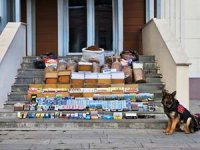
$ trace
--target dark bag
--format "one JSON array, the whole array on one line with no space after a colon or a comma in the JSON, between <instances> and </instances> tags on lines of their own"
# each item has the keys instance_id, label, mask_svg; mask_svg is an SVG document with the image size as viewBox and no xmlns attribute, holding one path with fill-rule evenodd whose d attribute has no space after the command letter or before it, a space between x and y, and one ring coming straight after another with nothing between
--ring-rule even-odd
<instances>
[{"instance_id":1,"label":"dark bag","mask_svg":"<svg viewBox=\"0 0 200 150\"><path fill-rule=\"evenodd\" d=\"M34 64L35 68L39 69L43 69L47 66L45 66L45 62L42 60L38 60L34 62Z\"/></svg>"}]
</instances>

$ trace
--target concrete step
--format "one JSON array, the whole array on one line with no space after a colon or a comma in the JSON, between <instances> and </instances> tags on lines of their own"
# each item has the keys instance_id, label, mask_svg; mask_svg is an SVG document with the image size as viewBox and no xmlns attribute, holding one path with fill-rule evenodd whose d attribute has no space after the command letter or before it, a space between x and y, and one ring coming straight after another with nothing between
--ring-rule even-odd
<instances>
[{"instance_id":1,"label":"concrete step","mask_svg":"<svg viewBox=\"0 0 200 150\"><path fill-rule=\"evenodd\" d=\"M162 81L162 78L158 78L150 77L146 77L146 82L149 83L162 83L161 79Z\"/></svg>"},{"instance_id":2,"label":"concrete step","mask_svg":"<svg viewBox=\"0 0 200 150\"><path fill-rule=\"evenodd\" d=\"M36 77L40 76L38 77L43 76L44 78L44 70L42 69L38 69L30 68L32 69L29 68L27 69L18 69L18 76L36 76Z\"/></svg>"},{"instance_id":3,"label":"concrete step","mask_svg":"<svg viewBox=\"0 0 200 150\"><path fill-rule=\"evenodd\" d=\"M19 92L28 91L29 85L30 84L15 84L13 85L12 85L11 89L12 91L10 92Z\"/></svg>"},{"instance_id":4,"label":"concrete step","mask_svg":"<svg viewBox=\"0 0 200 150\"><path fill-rule=\"evenodd\" d=\"M9 93L8 98L8 100L17 101L26 101L27 99L27 91L23 92L13 92Z\"/></svg>"},{"instance_id":5,"label":"concrete step","mask_svg":"<svg viewBox=\"0 0 200 150\"><path fill-rule=\"evenodd\" d=\"M155 56L149 56L143 55L139 55L139 62L155 62Z\"/></svg>"},{"instance_id":6,"label":"concrete step","mask_svg":"<svg viewBox=\"0 0 200 150\"><path fill-rule=\"evenodd\" d=\"M23 62L26 63L30 63L35 61L37 59L35 58L39 56L26 56L28 57L23 57ZM58 59L66 59L67 60L71 58L79 59L83 56L79 55L72 55L74 56L69 55L67 56L59 56Z\"/></svg>"},{"instance_id":7,"label":"concrete step","mask_svg":"<svg viewBox=\"0 0 200 150\"><path fill-rule=\"evenodd\" d=\"M161 90L165 85L164 83L160 82L158 83L140 83L138 84L139 88L139 91L142 91L150 89L153 90ZM29 84L13 84L11 90L12 88L12 92L27 92L29 87Z\"/></svg>"},{"instance_id":8,"label":"concrete step","mask_svg":"<svg viewBox=\"0 0 200 150\"><path fill-rule=\"evenodd\" d=\"M21 128L29 130L40 130L43 129L48 130L66 129L64 130L71 129L119 129L121 128L126 129L130 128L131 129L162 129L166 126L167 120L166 118L161 117L157 119L133 119L113 120L109 121L105 120L76 120L56 119L0 119L0 128L3 129L14 129Z\"/></svg>"},{"instance_id":9,"label":"concrete step","mask_svg":"<svg viewBox=\"0 0 200 150\"><path fill-rule=\"evenodd\" d=\"M44 76L17 76L15 80L15 83L13 84L40 84L44 83Z\"/></svg>"},{"instance_id":10,"label":"concrete step","mask_svg":"<svg viewBox=\"0 0 200 150\"><path fill-rule=\"evenodd\" d=\"M158 67L157 63L155 62L141 62L139 63L143 63L143 68L146 69L151 69L152 68L153 69ZM35 67L33 63L34 62L23 62L21 65L21 69L34 69Z\"/></svg>"},{"instance_id":11,"label":"concrete step","mask_svg":"<svg viewBox=\"0 0 200 150\"><path fill-rule=\"evenodd\" d=\"M20 101L25 101L29 100L27 98L27 91L23 91L25 92L11 92L8 96L8 101L17 101L15 102ZM154 95L154 98L157 99L161 98L159 99L161 99L162 95L162 89L157 90L155 87L155 90L152 89L148 87L145 88L147 89L142 89L142 87L140 92L151 93L155 94Z\"/></svg>"},{"instance_id":12,"label":"concrete step","mask_svg":"<svg viewBox=\"0 0 200 150\"><path fill-rule=\"evenodd\" d=\"M138 86L139 90L139 92L147 92L151 93L151 91L153 91L162 90L165 86L165 84L161 82L159 83L143 83L139 84L139 88Z\"/></svg>"}]
</instances>

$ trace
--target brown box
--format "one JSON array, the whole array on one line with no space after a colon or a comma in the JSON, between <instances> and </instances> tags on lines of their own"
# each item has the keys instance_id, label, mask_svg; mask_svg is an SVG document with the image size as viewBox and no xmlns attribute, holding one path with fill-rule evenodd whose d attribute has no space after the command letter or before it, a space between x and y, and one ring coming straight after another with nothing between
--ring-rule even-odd
<instances>
[{"instance_id":1,"label":"brown box","mask_svg":"<svg viewBox=\"0 0 200 150\"><path fill-rule=\"evenodd\" d=\"M82 79L71 79L71 87L74 88L83 88L84 86L84 80Z\"/></svg>"},{"instance_id":2,"label":"brown box","mask_svg":"<svg viewBox=\"0 0 200 150\"><path fill-rule=\"evenodd\" d=\"M70 83L70 78L71 72L69 71L59 71L58 74L58 82L61 83Z\"/></svg>"},{"instance_id":3,"label":"brown box","mask_svg":"<svg viewBox=\"0 0 200 150\"><path fill-rule=\"evenodd\" d=\"M14 104L14 111L23 111L24 109L24 105L26 105L21 103L18 103Z\"/></svg>"},{"instance_id":4,"label":"brown box","mask_svg":"<svg viewBox=\"0 0 200 150\"><path fill-rule=\"evenodd\" d=\"M70 96L75 97L83 97L83 93L70 93Z\"/></svg>"},{"instance_id":5,"label":"brown box","mask_svg":"<svg viewBox=\"0 0 200 150\"><path fill-rule=\"evenodd\" d=\"M97 84L97 81L99 80L95 79L86 79L85 78L84 83Z\"/></svg>"},{"instance_id":6,"label":"brown box","mask_svg":"<svg viewBox=\"0 0 200 150\"><path fill-rule=\"evenodd\" d=\"M124 83L124 79L111 79L112 84L123 84Z\"/></svg>"},{"instance_id":7,"label":"brown box","mask_svg":"<svg viewBox=\"0 0 200 150\"><path fill-rule=\"evenodd\" d=\"M139 92L138 85L139 84L125 84L124 89L124 93L138 93Z\"/></svg>"},{"instance_id":8,"label":"brown box","mask_svg":"<svg viewBox=\"0 0 200 150\"><path fill-rule=\"evenodd\" d=\"M110 90L111 88L111 93L114 94L123 94L124 92L124 84L112 84Z\"/></svg>"},{"instance_id":9,"label":"brown box","mask_svg":"<svg viewBox=\"0 0 200 150\"><path fill-rule=\"evenodd\" d=\"M43 89L52 88L57 88L57 84L44 84L43 87Z\"/></svg>"},{"instance_id":10,"label":"brown box","mask_svg":"<svg viewBox=\"0 0 200 150\"><path fill-rule=\"evenodd\" d=\"M88 71L92 72L93 71L93 67L92 63L86 62L79 62L78 65L78 71Z\"/></svg>"},{"instance_id":11,"label":"brown box","mask_svg":"<svg viewBox=\"0 0 200 150\"><path fill-rule=\"evenodd\" d=\"M112 73L111 74L111 80L112 84L122 84L126 81L124 81L125 77L124 72L114 72Z\"/></svg>"},{"instance_id":12,"label":"brown box","mask_svg":"<svg viewBox=\"0 0 200 150\"><path fill-rule=\"evenodd\" d=\"M46 72L45 75L45 83L48 84L56 84L57 83L58 75L56 71L51 71L53 72Z\"/></svg>"},{"instance_id":13,"label":"brown box","mask_svg":"<svg viewBox=\"0 0 200 150\"><path fill-rule=\"evenodd\" d=\"M92 84L88 83L84 83L84 88L97 88L98 87L97 84L90 83Z\"/></svg>"},{"instance_id":14,"label":"brown box","mask_svg":"<svg viewBox=\"0 0 200 150\"><path fill-rule=\"evenodd\" d=\"M111 79L98 79L98 84L111 84Z\"/></svg>"},{"instance_id":15,"label":"brown box","mask_svg":"<svg viewBox=\"0 0 200 150\"><path fill-rule=\"evenodd\" d=\"M93 97L94 95L94 93L83 93L83 97Z\"/></svg>"},{"instance_id":16,"label":"brown box","mask_svg":"<svg viewBox=\"0 0 200 150\"><path fill-rule=\"evenodd\" d=\"M137 69L133 69L133 71L134 79L135 83L144 83L145 81L145 77L143 69L139 68L135 68Z\"/></svg>"},{"instance_id":17,"label":"brown box","mask_svg":"<svg viewBox=\"0 0 200 150\"><path fill-rule=\"evenodd\" d=\"M71 84L57 84L57 88L64 88L68 89L71 88Z\"/></svg>"},{"instance_id":18,"label":"brown box","mask_svg":"<svg viewBox=\"0 0 200 150\"><path fill-rule=\"evenodd\" d=\"M111 84L97 84L97 87L100 88L109 88Z\"/></svg>"}]
</instances>

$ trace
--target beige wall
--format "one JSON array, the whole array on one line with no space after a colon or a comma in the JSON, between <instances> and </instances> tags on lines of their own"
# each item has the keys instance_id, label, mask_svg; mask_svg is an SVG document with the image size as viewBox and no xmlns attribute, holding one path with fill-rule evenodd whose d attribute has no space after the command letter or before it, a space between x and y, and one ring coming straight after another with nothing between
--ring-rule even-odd
<instances>
[{"instance_id":1,"label":"beige wall","mask_svg":"<svg viewBox=\"0 0 200 150\"><path fill-rule=\"evenodd\" d=\"M15 80L15 76L17 75L17 70L22 62L22 56L23 58L26 54L26 27L20 23L8 23L0 36L0 69L1 73L0 74L0 108L2 108L4 104L8 97L7 96L8 93L11 92L11 87Z\"/></svg>"},{"instance_id":2,"label":"beige wall","mask_svg":"<svg viewBox=\"0 0 200 150\"><path fill-rule=\"evenodd\" d=\"M187 53L192 63L192 65L190 68L190 75L200 77L200 38L200 0L184 0L184 18L185 30L185 34L184 38L185 46L184 44Z\"/></svg>"},{"instance_id":3,"label":"beige wall","mask_svg":"<svg viewBox=\"0 0 200 150\"><path fill-rule=\"evenodd\" d=\"M185 50L192 64L190 67L189 72L190 77L200 77L200 25L200 0L161 0L164 6L164 11L161 11L165 14L162 14L163 18L161 19L165 19L169 25L170 29L177 39L181 44L181 45Z\"/></svg>"},{"instance_id":4,"label":"beige wall","mask_svg":"<svg viewBox=\"0 0 200 150\"><path fill-rule=\"evenodd\" d=\"M157 61L161 69L162 70L160 70L163 76L163 81L166 85L166 89L170 92L177 91L177 95L176 96L180 103L184 105L185 107L189 108L189 63L188 58L178 41L174 35L173 32L170 32L170 28L168 22L164 20L160 20L154 19L148 23L144 28L142 31L143 51L145 55L155 55Z\"/></svg>"}]
</instances>

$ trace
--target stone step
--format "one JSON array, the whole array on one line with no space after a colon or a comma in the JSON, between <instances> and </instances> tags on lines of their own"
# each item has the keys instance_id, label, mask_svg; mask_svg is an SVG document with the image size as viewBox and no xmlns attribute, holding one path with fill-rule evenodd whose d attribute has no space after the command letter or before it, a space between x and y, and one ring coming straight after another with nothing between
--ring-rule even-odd
<instances>
[{"instance_id":1,"label":"stone step","mask_svg":"<svg viewBox=\"0 0 200 150\"><path fill-rule=\"evenodd\" d=\"M44 83L44 78L45 77L41 76L36 77L38 76L17 76L15 80L15 83L13 84L40 84Z\"/></svg>"},{"instance_id":2,"label":"stone step","mask_svg":"<svg viewBox=\"0 0 200 150\"><path fill-rule=\"evenodd\" d=\"M139 62L155 62L155 56L149 56L143 55L139 55Z\"/></svg>"},{"instance_id":3,"label":"stone step","mask_svg":"<svg viewBox=\"0 0 200 150\"><path fill-rule=\"evenodd\" d=\"M77 120L57 119L0 119L0 128L3 129L13 129L21 128L29 130L43 130L41 129L50 130L55 130L62 129L66 130L70 129L119 129L121 128L126 129L130 128L131 129L162 129L166 126L167 120L167 119L163 117L163 115L158 118L154 119L148 118L150 119L133 119L113 120L110 121L106 120Z\"/></svg>"},{"instance_id":4,"label":"stone step","mask_svg":"<svg viewBox=\"0 0 200 150\"><path fill-rule=\"evenodd\" d=\"M158 66L156 62L141 62L139 63L143 63L143 68L146 69L152 69L150 68L154 69L159 67ZM35 67L33 63L34 62L23 62L21 65L21 69L34 69ZM43 70L42 68L41 70Z\"/></svg>"},{"instance_id":5,"label":"stone step","mask_svg":"<svg viewBox=\"0 0 200 150\"><path fill-rule=\"evenodd\" d=\"M39 56L25 56L27 57L23 57L23 62L26 63L30 63L35 61L37 59L35 58ZM66 59L67 60L71 58L80 59L81 57L81 55L72 55L74 56L69 55L67 56L59 56L58 59Z\"/></svg>"},{"instance_id":6,"label":"stone step","mask_svg":"<svg viewBox=\"0 0 200 150\"><path fill-rule=\"evenodd\" d=\"M37 76L44 76L44 70L42 69L29 68L27 69L18 69L18 76L34 76L32 75ZM158 74L158 72L160 69L158 66L157 68L153 68L145 69L144 70L145 75L152 74Z\"/></svg>"},{"instance_id":7,"label":"stone step","mask_svg":"<svg viewBox=\"0 0 200 150\"><path fill-rule=\"evenodd\" d=\"M30 74L32 75L27 76L29 75L24 76L26 75L17 75L17 76L15 80L15 84L35 84L44 83L44 76L42 75L38 75L40 74L33 76L35 75ZM161 82L162 75L160 74L152 73L148 73L150 74L145 74L145 76L147 80L147 82Z\"/></svg>"},{"instance_id":8,"label":"stone step","mask_svg":"<svg viewBox=\"0 0 200 150\"><path fill-rule=\"evenodd\" d=\"M9 93L8 97L8 101L27 101L28 100L27 97L27 91L23 92L13 92ZM153 93L154 94L154 98L157 99L161 98L162 96L162 89L158 90L153 90L149 88L148 90L148 88L145 90L141 92L149 93Z\"/></svg>"},{"instance_id":9,"label":"stone step","mask_svg":"<svg viewBox=\"0 0 200 150\"><path fill-rule=\"evenodd\" d=\"M150 77L146 77L146 82L149 83L162 83L161 79L162 81L162 78L158 78Z\"/></svg>"},{"instance_id":10,"label":"stone step","mask_svg":"<svg viewBox=\"0 0 200 150\"><path fill-rule=\"evenodd\" d=\"M143 91L147 89L147 90L151 89L152 90L161 90L164 86L166 84L159 82L161 83L140 83L138 84L139 88L139 92L140 91L144 90ZM12 92L24 92L28 91L29 85L30 84L15 84L13 85L12 86Z\"/></svg>"},{"instance_id":11,"label":"stone step","mask_svg":"<svg viewBox=\"0 0 200 150\"><path fill-rule=\"evenodd\" d=\"M28 91L29 85L30 84L15 84L13 85L12 85L11 89L12 91L10 92L19 92Z\"/></svg>"},{"instance_id":12,"label":"stone step","mask_svg":"<svg viewBox=\"0 0 200 150\"><path fill-rule=\"evenodd\" d=\"M35 76L39 77L43 76L44 78L44 70L42 69L34 69L30 68L32 69L18 69L18 76Z\"/></svg>"},{"instance_id":13,"label":"stone step","mask_svg":"<svg viewBox=\"0 0 200 150\"><path fill-rule=\"evenodd\" d=\"M165 84L161 82L159 83L143 83L139 84L138 89L139 87L139 92L143 92L141 93L147 92L151 93L151 91L153 91L162 90L165 86Z\"/></svg>"}]
</instances>

